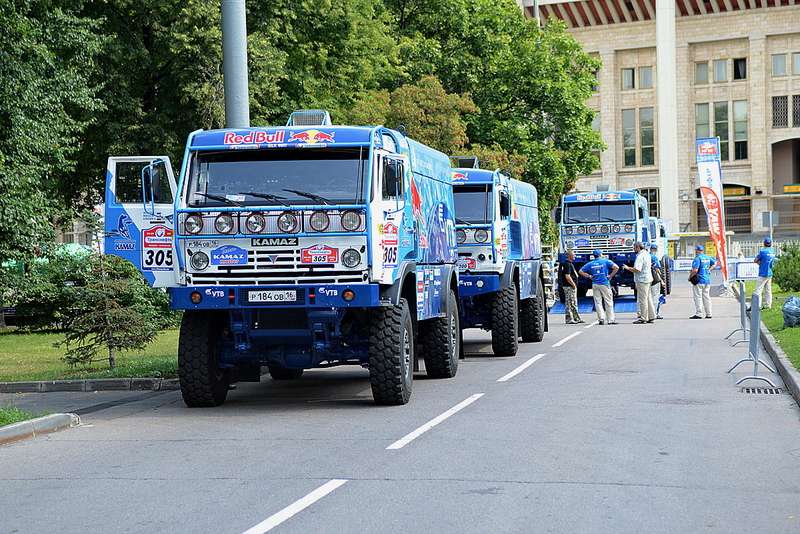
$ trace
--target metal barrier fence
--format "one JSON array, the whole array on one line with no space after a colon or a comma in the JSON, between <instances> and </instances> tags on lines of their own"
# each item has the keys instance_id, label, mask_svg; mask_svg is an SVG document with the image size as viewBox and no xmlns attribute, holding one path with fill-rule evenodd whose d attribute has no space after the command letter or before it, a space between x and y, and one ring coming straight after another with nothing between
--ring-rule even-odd
<instances>
[{"instance_id":1,"label":"metal barrier fence","mask_svg":"<svg viewBox=\"0 0 800 534\"><path fill-rule=\"evenodd\" d=\"M726 372L730 373L742 363L753 362L753 373L740 379L735 383L738 385L747 380L760 380L766 382L775 389L777 387L769 378L758 375L758 366L761 364L775 374L775 369L759 357L760 341L760 296L754 293L751 298L751 306L750 329L747 328L747 310L745 302L746 297L744 282L737 279L740 304L740 319L741 327L730 333L725 339L728 339L737 332L742 331L744 339L733 343L735 345L741 342L745 342L749 341L748 356L740 360ZM750 333L749 340L746 334Z\"/></svg>"}]
</instances>

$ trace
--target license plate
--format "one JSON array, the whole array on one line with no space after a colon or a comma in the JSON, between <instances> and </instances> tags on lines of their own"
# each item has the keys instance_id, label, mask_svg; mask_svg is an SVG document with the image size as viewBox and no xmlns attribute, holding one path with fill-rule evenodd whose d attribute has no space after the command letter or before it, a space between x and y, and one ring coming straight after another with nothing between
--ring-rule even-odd
<instances>
[{"instance_id":1,"label":"license plate","mask_svg":"<svg viewBox=\"0 0 800 534\"><path fill-rule=\"evenodd\" d=\"M272 303L295 302L297 301L297 290L252 290L248 292L248 303Z\"/></svg>"}]
</instances>

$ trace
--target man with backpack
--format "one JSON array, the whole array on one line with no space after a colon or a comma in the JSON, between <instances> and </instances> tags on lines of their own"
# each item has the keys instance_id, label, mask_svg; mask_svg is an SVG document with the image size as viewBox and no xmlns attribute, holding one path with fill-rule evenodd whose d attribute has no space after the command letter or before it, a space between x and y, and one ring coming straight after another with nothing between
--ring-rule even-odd
<instances>
[{"instance_id":1,"label":"man with backpack","mask_svg":"<svg viewBox=\"0 0 800 534\"><path fill-rule=\"evenodd\" d=\"M704 247L698 244L695 248L696 255L693 261L691 270L689 280L693 285L693 298L695 310L695 314L690 319L712 318L712 312L710 294L710 287L711 277L710 270L716 264L716 260L704 254Z\"/></svg>"}]
</instances>

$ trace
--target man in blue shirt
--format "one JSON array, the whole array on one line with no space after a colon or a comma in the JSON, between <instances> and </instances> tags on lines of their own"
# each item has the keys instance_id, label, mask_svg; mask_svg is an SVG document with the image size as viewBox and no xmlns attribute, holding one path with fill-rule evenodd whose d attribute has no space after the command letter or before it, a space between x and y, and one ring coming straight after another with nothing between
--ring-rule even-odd
<instances>
[{"instance_id":1,"label":"man in blue shirt","mask_svg":"<svg viewBox=\"0 0 800 534\"><path fill-rule=\"evenodd\" d=\"M695 246L696 255L692 263L692 269L689 278L690 282L696 275L696 282L693 287L693 298L695 309L695 314L690 319L712 318L712 312L710 296L711 268L716 264L716 260L704 254L704 247L700 245Z\"/></svg>"},{"instance_id":2,"label":"man in blue shirt","mask_svg":"<svg viewBox=\"0 0 800 534\"><path fill-rule=\"evenodd\" d=\"M607 317L609 325L616 325L613 298L610 284L610 280L615 276L619 268L617 265L610 260L602 257L602 252L598 249L593 251L594 260L589 262L582 267L579 272L580 276L591 279L592 281L592 292L597 316L599 324L604 325Z\"/></svg>"},{"instance_id":3,"label":"man in blue shirt","mask_svg":"<svg viewBox=\"0 0 800 534\"><path fill-rule=\"evenodd\" d=\"M772 306L772 280L773 272L772 270L775 259L775 254L772 248L772 242L770 238L765 238L763 242L764 247L755 258L754 262L759 265L759 276L754 294L757 294L761 298L763 291L765 297L761 301L761 309L770 309Z\"/></svg>"}]
</instances>

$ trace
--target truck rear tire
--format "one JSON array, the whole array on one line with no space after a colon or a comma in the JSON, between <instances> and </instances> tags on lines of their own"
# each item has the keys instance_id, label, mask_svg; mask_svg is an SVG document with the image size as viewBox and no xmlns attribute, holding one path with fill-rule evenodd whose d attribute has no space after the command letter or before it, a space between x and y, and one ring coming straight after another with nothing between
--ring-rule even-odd
<instances>
[{"instance_id":1,"label":"truck rear tire","mask_svg":"<svg viewBox=\"0 0 800 534\"><path fill-rule=\"evenodd\" d=\"M274 365L269 365L268 368L269 373L272 379L277 381L284 380L288 380L299 379L303 375L304 369L298 369L288 368L280 366Z\"/></svg>"},{"instance_id":2,"label":"truck rear tire","mask_svg":"<svg viewBox=\"0 0 800 534\"><path fill-rule=\"evenodd\" d=\"M519 318L517 293L515 284L512 282L510 286L497 293L493 301L491 314L492 320L492 347L495 356L513 356L517 354L519 337Z\"/></svg>"},{"instance_id":3,"label":"truck rear tire","mask_svg":"<svg viewBox=\"0 0 800 534\"><path fill-rule=\"evenodd\" d=\"M425 364L427 375L432 378L452 378L457 374L460 351L460 340L461 336L459 318L458 302L454 291L450 289L448 293L448 312L447 317L427 320L419 324L419 335L420 347Z\"/></svg>"},{"instance_id":4,"label":"truck rear tire","mask_svg":"<svg viewBox=\"0 0 800 534\"><path fill-rule=\"evenodd\" d=\"M181 391L184 402L189 407L210 407L222 405L226 398L230 382L229 371L219 368L218 363L219 342L222 336L222 323L217 316L209 312L187 311L183 315L179 334L178 351L178 372Z\"/></svg>"},{"instance_id":5,"label":"truck rear tire","mask_svg":"<svg viewBox=\"0 0 800 534\"><path fill-rule=\"evenodd\" d=\"M536 278L536 296L520 301L520 332L523 342L539 342L543 340L545 329L545 310L543 290L541 279Z\"/></svg>"},{"instance_id":6,"label":"truck rear tire","mask_svg":"<svg viewBox=\"0 0 800 534\"><path fill-rule=\"evenodd\" d=\"M669 261L667 257L662 260L662 271L664 274L664 291L665 295L671 294L671 290L672 274L670 270Z\"/></svg>"},{"instance_id":7,"label":"truck rear tire","mask_svg":"<svg viewBox=\"0 0 800 534\"><path fill-rule=\"evenodd\" d=\"M414 340L413 323L408 304L405 298L401 298L398 305L378 308L374 311L370 320L369 352L368 359L371 386L375 403L381 405L403 405L409 401L412 392L414 357Z\"/></svg>"}]
</instances>

